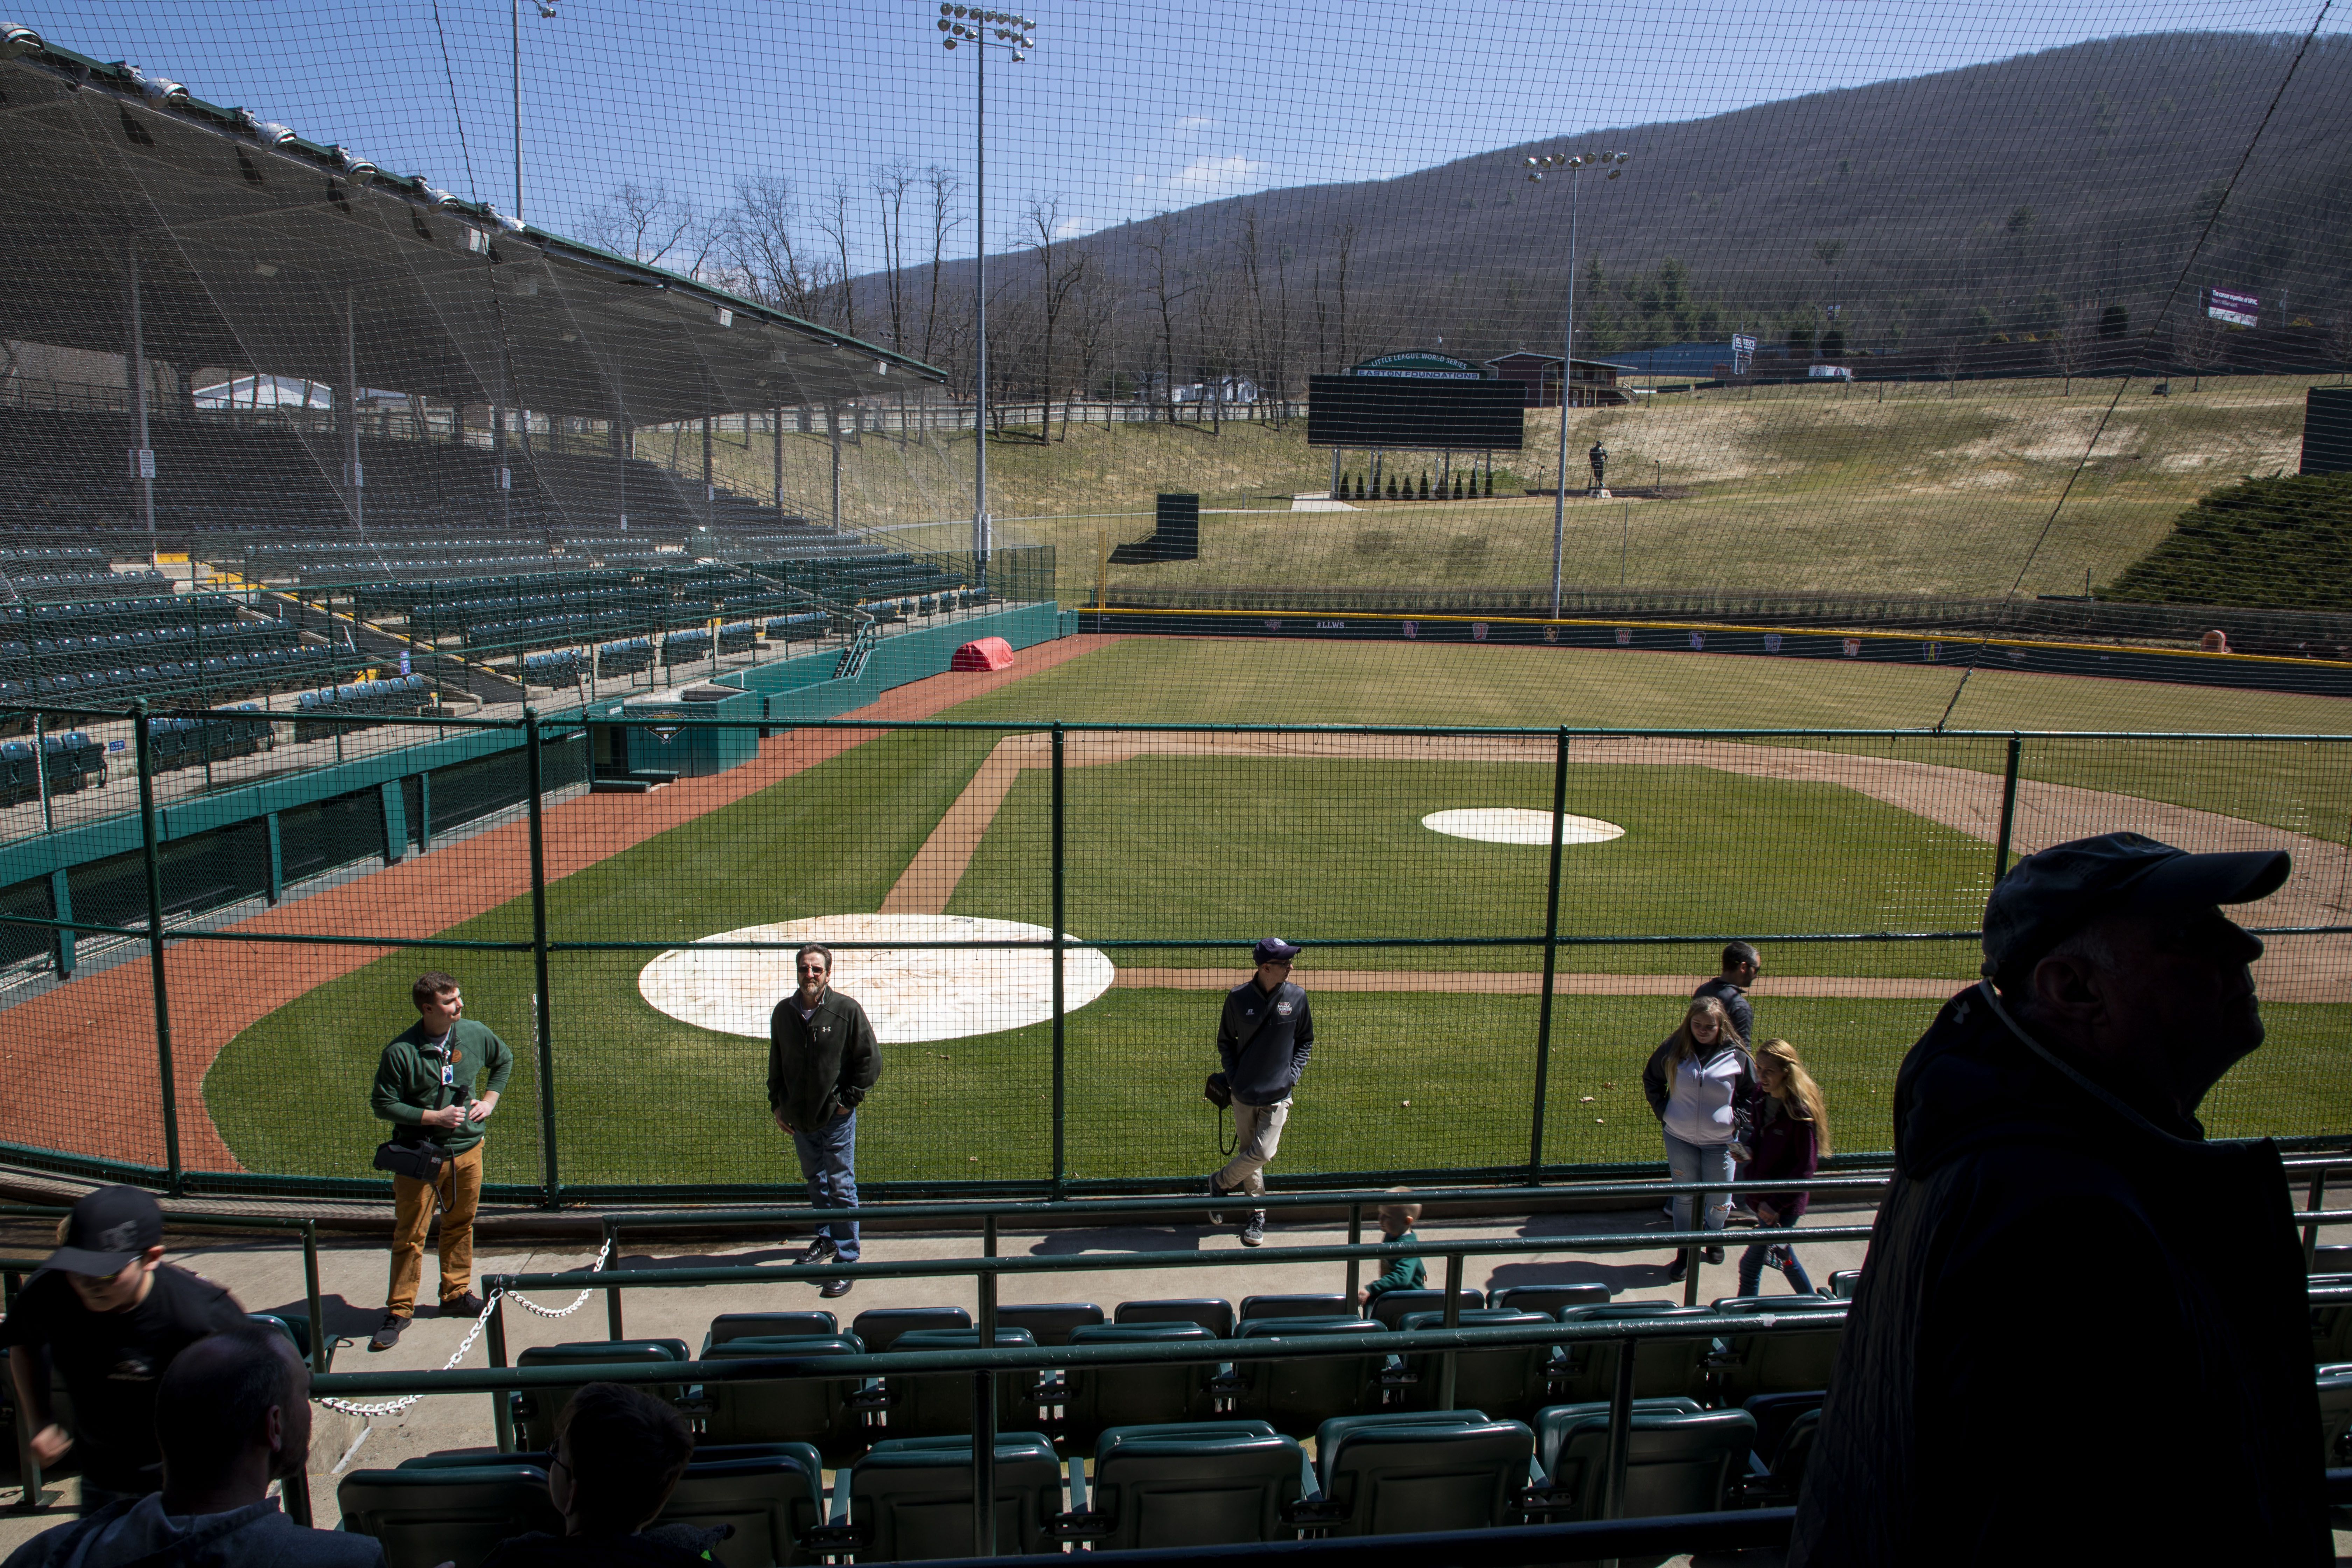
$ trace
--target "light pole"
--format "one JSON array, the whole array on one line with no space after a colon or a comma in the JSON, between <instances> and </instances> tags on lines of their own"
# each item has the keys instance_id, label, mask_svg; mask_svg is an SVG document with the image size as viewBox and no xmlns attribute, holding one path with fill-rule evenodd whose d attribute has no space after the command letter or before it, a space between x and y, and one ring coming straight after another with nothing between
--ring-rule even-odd
<instances>
[{"instance_id":1,"label":"light pole","mask_svg":"<svg viewBox=\"0 0 2352 1568\"><path fill-rule=\"evenodd\" d=\"M521 220L523 209L523 177L521 96L522 83L520 47L520 17L524 0L510 0L510 54L512 75L515 198L513 216L519 224ZM531 0L542 20L556 17L558 0Z\"/></svg>"},{"instance_id":2,"label":"light pole","mask_svg":"<svg viewBox=\"0 0 2352 1568\"><path fill-rule=\"evenodd\" d=\"M1570 175L1571 219L1569 252L1569 276L1560 386L1560 411L1551 579L1551 616L1557 620L1560 613L1564 534L1564 508L1569 456L1568 415L1571 395L1580 174L1588 169L1607 166L1609 180L1619 178L1631 154L1622 151L1599 153L1528 155L1525 160L1529 183L1542 183L1546 168L1564 167Z\"/></svg>"},{"instance_id":3,"label":"light pole","mask_svg":"<svg viewBox=\"0 0 2352 1568\"><path fill-rule=\"evenodd\" d=\"M987 47L1008 49L1014 63L1024 61L1034 43L1034 22L1027 17L940 0L938 26L944 48L953 52L961 43L971 43L975 62L975 176L977 363L975 412L975 478L972 541L975 572L985 572L992 545L990 521L987 507L987 361L985 257L985 62Z\"/></svg>"}]
</instances>

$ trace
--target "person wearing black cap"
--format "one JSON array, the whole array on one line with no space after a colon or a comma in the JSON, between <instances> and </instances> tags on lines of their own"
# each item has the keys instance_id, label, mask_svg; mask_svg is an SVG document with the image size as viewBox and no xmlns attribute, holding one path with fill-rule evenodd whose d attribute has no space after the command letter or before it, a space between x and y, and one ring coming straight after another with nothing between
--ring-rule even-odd
<instances>
[{"instance_id":1,"label":"person wearing black cap","mask_svg":"<svg viewBox=\"0 0 2352 1568\"><path fill-rule=\"evenodd\" d=\"M1227 1164L1210 1177L1211 1197L1264 1194L1263 1169L1275 1156L1292 1104L1292 1094L1307 1064L1315 1036L1307 994L1289 978L1300 947L1271 936L1255 944L1255 975L1227 994L1223 1006L1217 1045L1235 1124L1236 1150ZM1257 1247L1264 1240L1265 1211L1254 1208L1246 1213L1240 1238L1244 1246ZM1223 1224L1223 1212L1211 1212L1211 1224Z\"/></svg>"},{"instance_id":2,"label":"person wearing black cap","mask_svg":"<svg viewBox=\"0 0 2352 1568\"><path fill-rule=\"evenodd\" d=\"M92 1513L111 1501L156 1490L163 1484L153 1422L158 1383L177 1355L209 1334L242 1327L248 1320L228 1291L163 1260L162 1212L152 1196L133 1187L110 1186L89 1193L75 1205L60 1246L26 1284L0 1324L18 1405L28 1424L33 1456L47 1467L71 1450L82 1471L80 1510ZM49 1373L52 1367L73 1399L71 1432L52 1418Z\"/></svg>"},{"instance_id":3,"label":"person wearing black cap","mask_svg":"<svg viewBox=\"0 0 2352 1568\"><path fill-rule=\"evenodd\" d=\"M2207 1142L2196 1111L2210 1089L2264 1036L2249 967L2263 945L2221 911L2275 892L2291 869L2285 852L2193 855L2133 833L2064 843L2022 859L1996 885L1985 912L1985 981L1948 1001L1901 1067L1893 1104L1895 1170L1852 1304L1787 1558L1791 1565L2059 1562L2330 1563L2334 1559L2309 1342L2305 1277L2286 1180L2274 1145Z\"/></svg>"}]
</instances>

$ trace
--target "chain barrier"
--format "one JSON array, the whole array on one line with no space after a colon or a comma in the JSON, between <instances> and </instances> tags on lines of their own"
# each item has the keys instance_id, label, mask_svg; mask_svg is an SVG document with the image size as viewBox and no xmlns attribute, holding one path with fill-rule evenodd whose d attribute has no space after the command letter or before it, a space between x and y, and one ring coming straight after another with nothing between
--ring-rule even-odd
<instances>
[{"instance_id":1,"label":"chain barrier","mask_svg":"<svg viewBox=\"0 0 2352 1568\"><path fill-rule=\"evenodd\" d=\"M594 1292L593 1288L583 1289L571 1304L560 1309L548 1308L499 1287L492 1289L474 1324L440 1372L455 1371L469 1353L502 1297L530 1312L547 1319L560 1319L578 1311ZM403 1414L425 1397L418 1394L374 1404L362 1404L329 1397L319 1397L313 1402L331 1410L369 1419ZM608 1236L588 1272L601 1272L611 1258L614 1240Z\"/></svg>"}]
</instances>

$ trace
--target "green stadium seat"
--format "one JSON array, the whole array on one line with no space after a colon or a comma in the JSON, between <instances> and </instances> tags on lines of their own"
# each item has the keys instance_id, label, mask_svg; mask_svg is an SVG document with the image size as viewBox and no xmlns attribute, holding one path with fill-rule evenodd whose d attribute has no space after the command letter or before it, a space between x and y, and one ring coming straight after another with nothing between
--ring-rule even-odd
<instances>
[{"instance_id":1,"label":"green stadium seat","mask_svg":"<svg viewBox=\"0 0 2352 1568\"><path fill-rule=\"evenodd\" d=\"M1712 1305L1715 1311L1726 1313L1769 1313L1781 1317L1822 1313L1841 1320L1819 1332L1781 1332L1728 1336L1707 1362L1720 1374L1722 1394L1726 1403L1744 1403L1755 1395L1823 1389L1829 1386L1843 1330L1843 1316L1847 1303L1831 1298L1794 1295L1720 1299Z\"/></svg>"},{"instance_id":2,"label":"green stadium seat","mask_svg":"<svg viewBox=\"0 0 2352 1568\"><path fill-rule=\"evenodd\" d=\"M836 1473L835 1520L845 1519L858 1563L970 1556L973 1542L972 1441L969 1436L890 1439L877 1444L844 1479ZM995 1446L996 1555L1012 1555L1058 1551L1052 1531L1062 1510L1062 1470L1048 1438L1037 1433L1000 1432Z\"/></svg>"},{"instance_id":3,"label":"green stadium seat","mask_svg":"<svg viewBox=\"0 0 2352 1568\"><path fill-rule=\"evenodd\" d=\"M774 1381L716 1381L702 1384L705 1439L714 1444L803 1443L814 1445L829 1460L847 1460L864 1449L867 1436L863 1397L866 1384L863 1377L803 1378ZM867 1348L853 1335L741 1336L708 1347L703 1359L718 1362L789 1357L821 1357L865 1354Z\"/></svg>"},{"instance_id":4,"label":"green stadium seat","mask_svg":"<svg viewBox=\"0 0 2352 1568\"><path fill-rule=\"evenodd\" d=\"M675 1338L567 1342L526 1348L516 1359L518 1367L570 1366L595 1367L651 1363L686 1363L690 1357L685 1342ZM596 1380L596 1374L589 1372L575 1384L524 1389L512 1394L510 1405L519 1447L544 1449L551 1446L555 1420L578 1386ZM639 1384L646 1393L676 1405L687 1396L682 1384Z\"/></svg>"},{"instance_id":5,"label":"green stadium seat","mask_svg":"<svg viewBox=\"0 0 2352 1568\"><path fill-rule=\"evenodd\" d=\"M1232 1304L1221 1299L1162 1299L1122 1301L1114 1309L1113 1321L1119 1324L1174 1321L1192 1322L1203 1327L1213 1339L1233 1339L1236 1319Z\"/></svg>"},{"instance_id":6,"label":"green stadium seat","mask_svg":"<svg viewBox=\"0 0 2352 1568\"><path fill-rule=\"evenodd\" d=\"M1631 1438L1622 1518L1714 1511L1727 1506L1734 1479L1745 1474L1756 1435L1756 1421L1747 1411L1680 1408L1639 1399L1631 1414ZM1534 1424L1538 1461L1546 1478L1545 1490L1531 1501L1531 1508L1554 1519L1584 1520L1601 1518L1605 1496L1610 1409L1606 1401L1563 1405L1539 1411Z\"/></svg>"},{"instance_id":7,"label":"green stadium seat","mask_svg":"<svg viewBox=\"0 0 2352 1568\"><path fill-rule=\"evenodd\" d=\"M1487 1305L1498 1309L1540 1311L1556 1315L1565 1308L1611 1304L1611 1292L1605 1284L1593 1282L1507 1287L1491 1292Z\"/></svg>"},{"instance_id":8,"label":"green stadium seat","mask_svg":"<svg viewBox=\"0 0 2352 1568\"><path fill-rule=\"evenodd\" d=\"M1861 1270L1838 1270L1830 1275L1828 1281L1831 1296L1835 1299L1849 1300L1853 1298L1860 1281Z\"/></svg>"},{"instance_id":9,"label":"green stadium seat","mask_svg":"<svg viewBox=\"0 0 2352 1568\"><path fill-rule=\"evenodd\" d=\"M1060 1424L1065 1444L1091 1442L1106 1430L1132 1428L1152 1424L1200 1422L1213 1414L1214 1400L1211 1386L1216 1366L1207 1361L1128 1366L1072 1367L1063 1374L1060 1400L1064 1414ZM1192 1322L1088 1324L1073 1331L1070 1342L1076 1346L1210 1339L1209 1331Z\"/></svg>"},{"instance_id":10,"label":"green stadium seat","mask_svg":"<svg viewBox=\"0 0 2352 1568\"><path fill-rule=\"evenodd\" d=\"M2322 1444L2326 1465L2330 1468L2352 1467L2352 1363L2319 1366L2316 1376L2322 1426Z\"/></svg>"},{"instance_id":11,"label":"green stadium seat","mask_svg":"<svg viewBox=\"0 0 2352 1568\"><path fill-rule=\"evenodd\" d=\"M1290 1539L1296 1532L1287 1512L1315 1489L1300 1443L1256 1421L1208 1421L1109 1428L1097 1439L1091 1492L1074 1461L1071 1513L1059 1534L1087 1542L1094 1550L1171 1549Z\"/></svg>"},{"instance_id":12,"label":"green stadium seat","mask_svg":"<svg viewBox=\"0 0 2352 1568\"><path fill-rule=\"evenodd\" d=\"M859 1313L851 1324L851 1331L875 1354L887 1353L902 1333L918 1331L971 1329L971 1316L961 1307L940 1307L937 1308L873 1309Z\"/></svg>"},{"instance_id":13,"label":"green stadium seat","mask_svg":"<svg viewBox=\"0 0 2352 1568\"><path fill-rule=\"evenodd\" d=\"M1385 1412L1324 1422L1316 1434L1318 1495L1295 1510L1297 1521L1331 1534L1349 1536L1487 1528L1510 1522L1530 1478L1535 1438L1522 1422L1491 1420L1481 1410L1456 1409L1417 1413Z\"/></svg>"},{"instance_id":14,"label":"green stadium seat","mask_svg":"<svg viewBox=\"0 0 2352 1568\"><path fill-rule=\"evenodd\" d=\"M811 1310L784 1311L725 1313L711 1319L702 1345L706 1354L711 1347L738 1338L764 1337L836 1336L840 1331L837 1317L829 1311Z\"/></svg>"},{"instance_id":15,"label":"green stadium seat","mask_svg":"<svg viewBox=\"0 0 2352 1568\"><path fill-rule=\"evenodd\" d=\"M1455 1352L1455 1383L1450 1408L1474 1408L1507 1418L1521 1419L1549 1403L1551 1374L1558 1352L1549 1343ZM1410 1409L1430 1409L1442 1395L1442 1352L1409 1353L1402 1358L1403 1404ZM1482 1309L1460 1313L1460 1327L1482 1327L1549 1325L1554 1320L1542 1312ZM1444 1327L1442 1311L1422 1311L1404 1318L1402 1326L1410 1332Z\"/></svg>"},{"instance_id":16,"label":"green stadium seat","mask_svg":"<svg viewBox=\"0 0 2352 1568\"><path fill-rule=\"evenodd\" d=\"M1746 1478L1741 1486L1741 1501L1751 1506L1788 1506L1793 1504L1817 1434L1825 1390L1797 1393L1767 1394L1748 1398L1742 1406L1758 1424Z\"/></svg>"},{"instance_id":17,"label":"green stadium seat","mask_svg":"<svg viewBox=\"0 0 2352 1568\"><path fill-rule=\"evenodd\" d=\"M969 1372L919 1374L893 1373L882 1379L886 1404L885 1429L889 1436L900 1439L971 1435L972 1428L973 1377ZM1035 1421L1037 1373L1026 1370L997 1373L998 1420L1007 1426ZM899 1335L891 1347L895 1352L978 1349L980 1342L978 1329L911 1330ZM999 1328L994 1341L997 1348L1033 1347L1035 1340L1025 1329Z\"/></svg>"},{"instance_id":18,"label":"green stadium seat","mask_svg":"<svg viewBox=\"0 0 2352 1568\"><path fill-rule=\"evenodd\" d=\"M797 1444L795 1452L719 1458L699 1449L657 1518L657 1523L688 1525L705 1530L731 1525L733 1533L711 1549L721 1568L777 1568L816 1560L815 1553L803 1552L797 1542L825 1520L822 1461L815 1448Z\"/></svg>"},{"instance_id":19,"label":"green stadium seat","mask_svg":"<svg viewBox=\"0 0 2352 1568\"><path fill-rule=\"evenodd\" d=\"M339 1482L337 1495L343 1530L374 1538L383 1546L389 1568L435 1568L443 1563L475 1568L501 1541L538 1530L560 1534L564 1527L548 1495L546 1475L541 1468L511 1464L482 1464L471 1466L354 1471Z\"/></svg>"},{"instance_id":20,"label":"green stadium seat","mask_svg":"<svg viewBox=\"0 0 2352 1568\"><path fill-rule=\"evenodd\" d=\"M1038 1346L1063 1345L1071 1342L1071 1334L1076 1328L1101 1325L1106 1321L1102 1307L1092 1303L999 1305L997 1315L999 1327L1028 1329Z\"/></svg>"},{"instance_id":21,"label":"green stadium seat","mask_svg":"<svg viewBox=\"0 0 2352 1568\"><path fill-rule=\"evenodd\" d=\"M1657 1302L1635 1302L1600 1307L1566 1309L1559 1316L1563 1322L1599 1322L1670 1319L1688 1321L1703 1328L1699 1336L1686 1339L1646 1340L1637 1348L1633 1390L1637 1398L1696 1394L1705 1388L1704 1361L1716 1349L1712 1337L1703 1333L1704 1322L1717 1316L1711 1309ZM1590 1341L1565 1344L1556 1384L1566 1403L1607 1398L1613 1394L1620 1343L1611 1341Z\"/></svg>"},{"instance_id":22,"label":"green stadium seat","mask_svg":"<svg viewBox=\"0 0 2352 1568\"><path fill-rule=\"evenodd\" d=\"M1296 1435L1312 1431L1328 1418L1362 1413L1377 1406L1384 1392L1377 1380L1387 1357L1369 1352L1363 1355L1319 1355L1303 1359L1237 1362L1225 1385L1234 1397L1234 1414L1244 1418L1265 1420L1278 1430ZM1297 1317L1245 1321L1238 1337L1278 1342L1283 1340L1380 1333L1379 1324L1356 1317Z\"/></svg>"},{"instance_id":23,"label":"green stadium seat","mask_svg":"<svg viewBox=\"0 0 2352 1568\"><path fill-rule=\"evenodd\" d=\"M1244 1297L1240 1302L1238 1317L1242 1322L1285 1318L1313 1318L1356 1315L1356 1304L1346 1295L1298 1294L1273 1294Z\"/></svg>"},{"instance_id":24,"label":"green stadium seat","mask_svg":"<svg viewBox=\"0 0 2352 1568\"><path fill-rule=\"evenodd\" d=\"M2333 1364L2352 1361L2352 1302L2326 1302L2311 1307L2311 1323L2315 1364ZM2352 1275L2313 1275L2308 1282L2312 1285L2352 1286Z\"/></svg>"},{"instance_id":25,"label":"green stadium seat","mask_svg":"<svg viewBox=\"0 0 2352 1568\"><path fill-rule=\"evenodd\" d=\"M1385 1329L1395 1331L1409 1314L1437 1312L1442 1320L1445 1294L1442 1289L1391 1290L1373 1299L1367 1308L1365 1315L1381 1323ZM1480 1290L1465 1288L1459 1292L1460 1307L1465 1310L1482 1310L1487 1304Z\"/></svg>"}]
</instances>

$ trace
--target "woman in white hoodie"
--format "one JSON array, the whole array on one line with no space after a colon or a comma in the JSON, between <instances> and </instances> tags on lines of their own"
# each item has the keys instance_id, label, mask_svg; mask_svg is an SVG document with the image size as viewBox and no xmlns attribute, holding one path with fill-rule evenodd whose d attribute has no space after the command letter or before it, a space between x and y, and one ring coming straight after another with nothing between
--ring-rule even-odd
<instances>
[{"instance_id":1,"label":"woman in white hoodie","mask_svg":"<svg viewBox=\"0 0 2352 1568\"><path fill-rule=\"evenodd\" d=\"M1666 1161L1672 1180L1683 1184L1728 1182L1756 1120L1760 1094L1752 1060L1744 1041L1720 1002L1711 995L1693 998L1679 1026L1655 1049L1643 1071L1644 1097L1662 1124ZM1728 1193L1708 1192L1703 1223L1708 1231L1720 1233L1728 1216ZM1690 1229L1690 1195L1673 1200L1674 1222L1677 1232ZM1675 1251L1669 1278L1680 1280L1686 1270L1688 1252ZM1720 1242L1706 1247L1704 1258L1711 1265L1724 1260Z\"/></svg>"}]
</instances>

